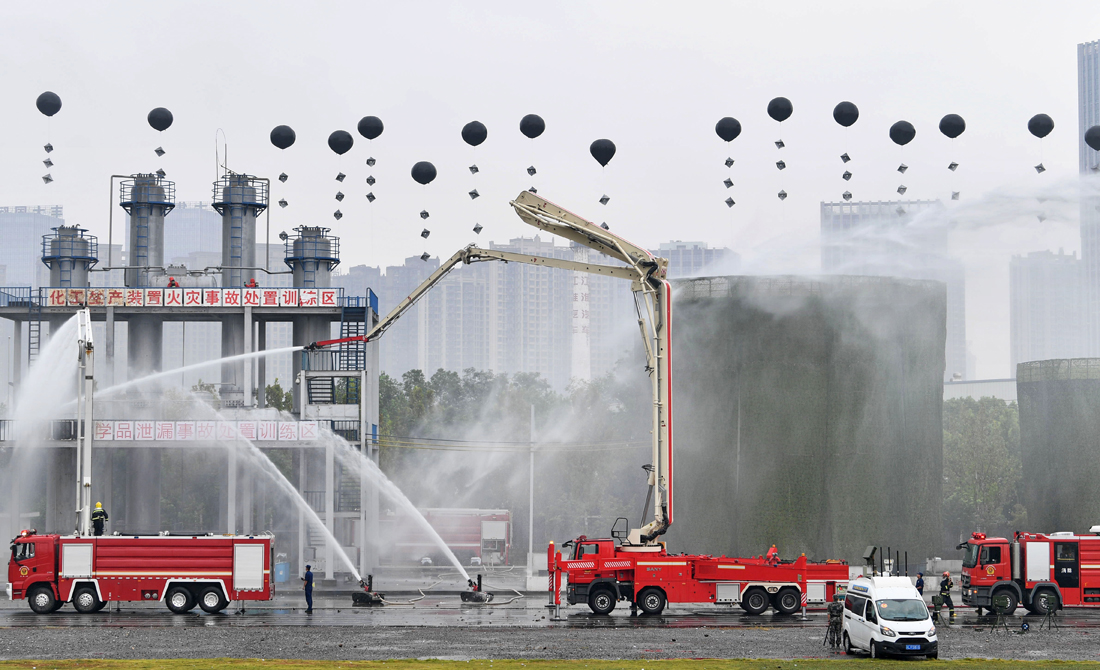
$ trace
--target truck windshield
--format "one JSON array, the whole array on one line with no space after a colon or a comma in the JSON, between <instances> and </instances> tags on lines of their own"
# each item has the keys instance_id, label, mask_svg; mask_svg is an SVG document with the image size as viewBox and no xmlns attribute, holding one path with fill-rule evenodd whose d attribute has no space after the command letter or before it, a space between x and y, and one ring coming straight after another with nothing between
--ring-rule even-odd
<instances>
[{"instance_id":1,"label":"truck windshield","mask_svg":"<svg viewBox=\"0 0 1100 670\"><path fill-rule=\"evenodd\" d=\"M891 599L876 601L878 616L882 619L893 621L922 621L929 617L927 606L923 601L914 599Z\"/></svg>"},{"instance_id":2,"label":"truck windshield","mask_svg":"<svg viewBox=\"0 0 1100 670\"><path fill-rule=\"evenodd\" d=\"M980 546L972 543L967 543L966 553L962 563L963 567L972 568L977 565L980 550Z\"/></svg>"},{"instance_id":3,"label":"truck windshield","mask_svg":"<svg viewBox=\"0 0 1100 670\"><path fill-rule=\"evenodd\" d=\"M21 561L33 558L35 555L35 544L32 542L14 544L12 549L13 555L13 560L17 561Z\"/></svg>"}]
</instances>

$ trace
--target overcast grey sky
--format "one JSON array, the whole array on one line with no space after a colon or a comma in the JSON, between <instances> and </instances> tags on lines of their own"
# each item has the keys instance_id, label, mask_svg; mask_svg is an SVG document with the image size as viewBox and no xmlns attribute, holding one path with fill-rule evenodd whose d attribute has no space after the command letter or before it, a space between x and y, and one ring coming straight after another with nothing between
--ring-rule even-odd
<instances>
[{"instance_id":1,"label":"overcast grey sky","mask_svg":"<svg viewBox=\"0 0 1100 670\"><path fill-rule=\"evenodd\" d=\"M64 204L68 222L86 226L106 243L109 174L166 169L182 200L208 200L215 173L215 133L224 130L232 169L265 176L290 175L272 194L291 203L272 212L273 232L304 224L330 226L341 237L344 264L395 264L424 251L445 256L477 237L469 230L480 221L483 241L531 234L507 206L508 199L533 184L547 198L648 246L670 239L699 239L737 249L760 271L817 271L818 204L850 190L858 200L895 199L898 183L908 185L907 199L947 198L958 189L974 220L992 224L1005 215L994 194L1031 193L1043 185L1073 184L1077 174L1076 43L1100 39L1100 13L1095 2L954 2L369 2L7 3L0 18L0 204ZM1008 371L1007 261L1010 254L1045 248L1079 249L1076 212L1065 206L1041 225L1031 215L954 236L953 251L968 263L968 328L982 377L1004 377ZM861 119L847 131L832 121L831 108L842 99L857 103ZM603 136L616 142L618 153L604 170L588 154L588 144ZM1026 121L1038 111L1053 116L1056 130L1041 143L1026 132ZM488 125L488 140L475 150L461 142L460 128L474 118ZM916 125L916 140L902 149L889 142L887 129L900 118ZM742 121L743 135L728 146L714 134L714 123L728 114ZM36 96L47 89L60 94L64 108L49 122L33 106ZM782 95L792 99L795 114L781 126L766 116L767 100ZM282 153L267 141L272 126L286 123L297 131L297 144ZM952 143L935 129L945 113L962 114L968 130ZM353 132L357 144L342 158L328 150L325 139L336 128ZM547 122L545 135L530 141L517 131L520 117L538 112ZM427 188L413 183L408 170L418 160L432 160L440 174ZM377 114L387 128L372 144L354 132L358 119ZM163 134L150 129L144 117L157 105L171 109L176 123ZM54 144L54 184L41 183L46 139ZM843 151L851 154L852 181L841 181ZM420 239L422 209L430 210L430 240ZM894 170L902 160L912 167L903 177ZM1038 176L1031 167L1042 160L1049 172ZM483 196L472 202L466 193L475 186ZM954 174L945 169L951 159L962 165ZM994 201L983 219L983 195Z\"/></svg>"}]
</instances>

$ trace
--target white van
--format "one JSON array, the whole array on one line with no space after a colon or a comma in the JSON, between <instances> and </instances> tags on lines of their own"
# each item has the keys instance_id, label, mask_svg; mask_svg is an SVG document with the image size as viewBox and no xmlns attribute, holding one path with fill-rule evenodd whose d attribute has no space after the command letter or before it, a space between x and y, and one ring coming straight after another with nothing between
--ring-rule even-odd
<instances>
[{"instance_id":1,"label":"white van","mask_svg":"<svg viewBox=\"0 0 1100 670\"><path fill-rule=\"evenodd\" d=\"M854 654L856 649L868 651L873 659L886 655L924 655L931 659L938 658L938 644L935 627L932 622L927 605L908 577L859 577L849 583L844 605L843 640L846 653Z\"/></svg>"}]
</instances>

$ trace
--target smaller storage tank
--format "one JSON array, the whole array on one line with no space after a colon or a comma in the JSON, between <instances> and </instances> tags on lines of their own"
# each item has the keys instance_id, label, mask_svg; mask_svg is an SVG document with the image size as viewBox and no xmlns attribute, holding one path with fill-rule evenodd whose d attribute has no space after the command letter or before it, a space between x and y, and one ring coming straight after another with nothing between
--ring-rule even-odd
<instances>
[{"instance_id":1,"label":"smaller storage tank","mask_svg":"<svg viewBox=\"0 0 1100 670\"><path fill-rule=\"evenodd\" d=\"M331 272L339 263L339 238L327 235L331 229L317 226L301 226L294 229L298 236L285 240L286 250L285 262L293 271L294 286L304 288L327 288L331 286Z\"/></svg>"},{"instance_id":2,"label":"smaller storage tank","mask_svg":"<svg viewBox=\"0 0 1100 670\"><path fill-rule=\"evenodd\" d=\"M42 262L50 268L50 287L77 288L89 286L88 274L98 261L98 244L95 236L85 234L87 230L74 226L60 226L52 229L54 234L43 236L43 251Z\"/></svg>"}]
</instances>

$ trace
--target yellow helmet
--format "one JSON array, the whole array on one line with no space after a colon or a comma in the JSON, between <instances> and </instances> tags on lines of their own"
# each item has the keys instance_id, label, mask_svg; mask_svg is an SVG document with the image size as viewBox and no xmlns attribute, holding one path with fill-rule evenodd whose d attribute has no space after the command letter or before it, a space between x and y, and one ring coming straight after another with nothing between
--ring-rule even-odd
<instances>
[{"instance_id":1,"label":"yellow helmet","mask_svg":"<svg viewBox=\"0 0 1100 670\"><path fill-rule=\"evenodd\" d=\"M101 502L97 502L95 506L97 509L101 509L102 508L102 504Z\"/></svg>"}]
</instances>

